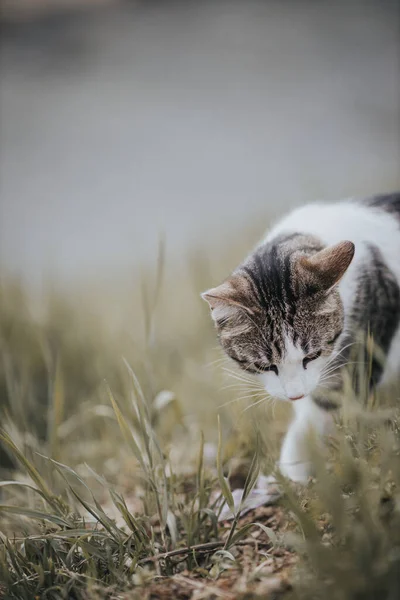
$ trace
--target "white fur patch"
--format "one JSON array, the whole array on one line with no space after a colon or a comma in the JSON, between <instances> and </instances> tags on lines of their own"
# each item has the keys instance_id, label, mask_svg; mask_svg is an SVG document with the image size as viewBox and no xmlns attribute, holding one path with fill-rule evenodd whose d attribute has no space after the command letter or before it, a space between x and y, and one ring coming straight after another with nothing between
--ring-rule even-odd
<instances>
[{"instance_id":1,"label":"white fur patch","mask_svg":"<svg viewBox=\"0 0 400 600\"><path fill-rule=\"evenodd\" d=\"M284 400L288 400L310 395L318 385L323 368L326 363L326 359L320 357L308 363L306 370L303 365L303 360L306 355L302 349L294 345L291 339L287 336L285 339L285 352L283 360L277 365L278 371L278 375L272 372L266 372L260 376L266 389L271 396Z\"/></svg>"}]
</instances>

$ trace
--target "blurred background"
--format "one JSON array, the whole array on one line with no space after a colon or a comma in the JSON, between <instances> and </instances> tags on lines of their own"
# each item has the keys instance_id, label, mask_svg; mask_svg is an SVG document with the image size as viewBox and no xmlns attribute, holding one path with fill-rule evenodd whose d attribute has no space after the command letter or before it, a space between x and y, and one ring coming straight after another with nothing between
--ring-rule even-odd
<instances>
[{"instance_id":1,"label":"blurred background","mask_svg":"<svg viewBox=\"0 0 400 600\"><path fill-rule=\"evenodd\" d=\"M225 0L175 2L104 0L2 0L0 115L1 150L0 157L0 254L2 267L33 284L49 277L66 281L131 273L135 266L156 259L158 238L164 233L171 262L187 259L188 249L195 246L224 248L239 238L245 227L256 223L259 231L290 206L310 200L338 198L392 190L400 185L399 96L400 43L399 28L399 3L395 0L355 0L342 2Z\"/></svg>"}]
</instances>

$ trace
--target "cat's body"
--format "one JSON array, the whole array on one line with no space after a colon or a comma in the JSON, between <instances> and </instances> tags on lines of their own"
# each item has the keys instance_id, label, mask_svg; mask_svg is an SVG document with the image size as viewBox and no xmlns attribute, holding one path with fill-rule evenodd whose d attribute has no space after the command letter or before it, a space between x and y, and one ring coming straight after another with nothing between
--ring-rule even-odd
<instances>
[{"instance_id":1,"label":"cat's body","mask_svg":"<svg viewBox=\"0 0 400 600\"><path fill-rule=\"evenodd\" d=\"M260 378L271 396L292 401L295 415L283 444L279 464L283 473L293 480L305 481L310 473L310 465L305 440L310 428L321 435L331 425L331 410L340 408L342 385L340 372L361 332L370 334L386 358L385 363L372 357L371 387L388 382L400 373L400 194L391 194L358 201L350 200L332 204L310 204L294 211L278 222L246 260L223 284L205 293L203 297L209 302L223 348L244 370Z\"/></svg>"}]
</instances>

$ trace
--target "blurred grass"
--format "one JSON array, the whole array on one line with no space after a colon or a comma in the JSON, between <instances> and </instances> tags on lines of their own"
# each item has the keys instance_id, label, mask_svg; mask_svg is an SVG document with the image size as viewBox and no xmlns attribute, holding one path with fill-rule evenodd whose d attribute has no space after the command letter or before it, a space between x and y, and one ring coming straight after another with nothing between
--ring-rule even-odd
<instances>
[{"instance_id":1,"label":"blurred grass","mask_svg":"<svg viewBox=\"0 0 400 600\"><path fill-rule=\"evenodd\" d=\"M90 286L72 290L50 286L35 304L19 282L3 276L0 286L0 334L1 350L0 373L0 406L4 422L8 423L26 450L37 445L50 456L76 464L84 460L94 461L94 467L119 457L119 448L115 445L116 427L104 386L105 379L117 398L129 409L129 395L130 375L124 363L125 358L140 382L149 403L151 418L168 438L173 433L168 418L173 424L179 411L181 423L175 426L183 431L201 424L201 428L208 432L207 441L216 441L216 415L218 407L245 393L237 389L224 389L232 382L217 362L222 357L207 308L198 295L202 290L225 277L257 238L253 229L249 230L227 255L211 261L213 249L193 251L186 264L178 269L165 267L162 243L156 267L132 276L132 282L114 282L101 286ZM246 428L249 421L248 415L241 415L246 402L239 402L237 408L233 402L224 413L225 421ZM166 404L162 421L158 415L158 405L163 403L168 395L176 400Z\"/></svg>"},{"instance_id":2,"label":"blurred grass","mask_svg":"<svg viewBox=\"0 0 400 600\"><path fill-rule=\"evenodd\" d=\"M239 514L228 524L218 522L219 498L231 503L231 488L242 485L249 495L259 471L270 469L287 416L285 405L272 408L262 404L244 412L251 402L246 393L224 370L208 310L199 297L199 292L223 279L252 246L260 231L251 230L224 256L210 248L191 253L186 268L172 269L166 264L163 243L154 269L134 276L132 285L66 290L49 288L39 300L39 311L21 283L4 276L0 287L0 321L1 499L0 588L7 598L122 598L125 591L132 598L143 598L143 591L162 582L177 582L182 572L186 573L186 597L190 597L188 579L205 581L216 598L266 598L271 575L265 563L295 547L302 559L292 576L293 585L281 592L292 598L375 599L399 597L400 550L399 519L400 439L397 421L383 413L378 397L364 409L348 389L337 440L332 440L330 467L328 471L316 452L317 482L300 491L283 482L289 524L274 530L255 513L252 520L243 521ZM224 596L223 584L231 571L235 576L230 583L233 596ZM239 550L257 545L251 563ZM217 429L217 415L220 411L222 428ZM368 393L361 385L360 396Z\"/></svg>"}]
</instances>

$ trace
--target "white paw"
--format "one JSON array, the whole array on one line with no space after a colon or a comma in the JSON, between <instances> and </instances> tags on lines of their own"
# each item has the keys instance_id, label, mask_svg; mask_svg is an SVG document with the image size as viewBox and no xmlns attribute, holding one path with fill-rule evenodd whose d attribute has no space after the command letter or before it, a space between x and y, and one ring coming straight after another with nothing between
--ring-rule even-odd
<instances>
[{"instance_id":1,"label":"white paw","mask_svg":"<svg viewBox=\"0 0 400 600\"><path fill-rule=\"evenodd\" d=\"M304 484L308 483L309 478L312 470L309 462L299 462L290 464L286 463L281 463L277 465L281 473L287 478L294 482Z\"/></svg>"},{"instance_id":2,"label":"white paw","mask_svg":"<svg viewBox=\"0 0 400 600\"><path fill-rule=\"evenodd\" d=\"M273 478L262 476L260 476L256 485L247 497L241 506L243 493L243 489L237 489L232 492L232 494L234 501L235 515L225 502L219 517L219 521L231 520L240 509L241 516L254 509L264 505L274 504L281 495L281 491Z\"/></svg>"},{"instance_id":3,"label":"white paw","mask_svg":"<svg viewBox=\"0 0 400 600\"><path fill-rule=\"evenodd\" d=\"M271 489L271 487L278 485L278 483L274 475L269 475L267 476L263 475L259 475L255 487L261 489Z\"/></svg>"}]
</instances>

